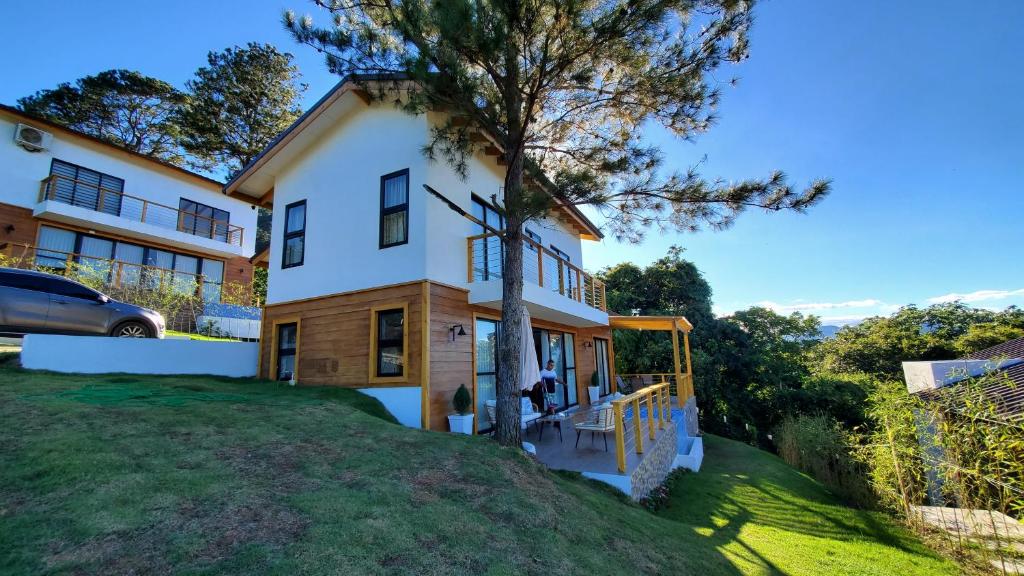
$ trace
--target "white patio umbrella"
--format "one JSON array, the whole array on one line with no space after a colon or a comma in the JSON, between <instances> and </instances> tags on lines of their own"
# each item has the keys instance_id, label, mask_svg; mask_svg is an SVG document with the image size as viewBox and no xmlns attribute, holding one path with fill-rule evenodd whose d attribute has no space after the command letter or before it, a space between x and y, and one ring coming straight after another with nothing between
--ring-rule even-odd
<instances>
[{"instance_id":1,"label":"white patio umbrella","mask_svg":"<svg viewBox=\"0 0 1024 576\"><path fill-rule=\"evenodd\" d=\"M522 390L531 390L535 384L540 381L540 371L537 358L529 312L524 304L521 321L522 325L522 331L520 357L521 363L520 386Z\"/></svg>"}]
</instances>

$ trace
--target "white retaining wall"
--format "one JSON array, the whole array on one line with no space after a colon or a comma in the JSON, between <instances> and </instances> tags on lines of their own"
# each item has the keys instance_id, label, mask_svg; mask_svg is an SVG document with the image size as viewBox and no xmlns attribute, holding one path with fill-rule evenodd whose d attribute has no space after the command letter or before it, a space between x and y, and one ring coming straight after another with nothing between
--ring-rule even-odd
<instances>
[{"instance_id":1,"label":"white retaining wall","mask_svg":"<svg viewBox=\"0 0 1024 576\"><path fill-rule=\"evenodd\" d=\"M422 428L421 397L422 391L420 387L395 387L393 388L369 388L357 389L362 393L375 398L381 402L384 406L402 425L412 428Z\"/></svg>"},{"instance_id":2,"label":"white retaining wall","mask_svg":"<svg viewBox=\"0 0 1024 576\"><path fill-rule=\"evenodd\" d=\"M235 377L255 377L258 358L258 344L249 342L216 342L192 340L146 339L31 334L24 337L22 346L21 363L24 368L74 373L192 374L205 374Z\"/></svg>"}]
</instances>

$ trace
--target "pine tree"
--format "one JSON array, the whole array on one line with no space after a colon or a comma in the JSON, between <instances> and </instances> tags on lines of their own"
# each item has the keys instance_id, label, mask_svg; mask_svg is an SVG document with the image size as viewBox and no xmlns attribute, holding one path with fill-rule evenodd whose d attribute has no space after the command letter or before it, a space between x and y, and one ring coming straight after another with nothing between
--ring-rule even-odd
<instances>
[{"instance_id":1,"label":"pine tree","mask_svg":"<svg viewBox=\"0 0 1024 576\"><path fill-rule=\"evenodd\" d=\"M747 207L802 211L821 200L829 190L828 181L815 181L803 192L794 191L780 171L762 179L733 183L703 179L694 167L680 172L666 168L661 150L642 139L645 125L659 124L680 138L691 139L712 126L719 92L712 73L726 63L746 58L753 0L372 0L315 2L332 16L331 27L317 27L312 19L287 12L283 21L298 41L324 52L329 70L360 82L372 98L393 103L414 114L443 109L448 119L433 128L424 152L431 158L441 157L463 175L477 143L471 134L482 131L494 139L507 169L500 201L505 214L502 317L520 319L522 308L523 226L551 210L555 201L597 206L615 236L636 241L652 224L690 232L704 225L724 229ZM502 322L498 380L496 438L504 444L521 444L518 393L520 322Z\"/></svg>"},{"instance_id":2,"label":"pine tree","mask_svg":"<svg viewBox=\"0 0 1024 576\"><path fill-rule=\"evenodd\" d=\"M187 82L189 97L178 118L185 135L183 145L197 160L196 164L204 169L232 173L244 167L302 113L298 102L307 87L299 82L300 74L290 54L279 52L273 45L250 43L245 47L235 47L208 54L208 66L199 68L193 79Z\"/></svg>"},{"instance_id":3,"label":"pine tree","mask_svg":"<svg viewBox=\"0 0 1024 576\"><path fill-rule=\"evenodd\" d=\"M177 110L184 100L184 95L168 83L134 71L115 69L77 79L74 84L62 83L54 89L41 90L30 96L18 99L18 105L23 111L99 138L133 151L175 164L181 164L185 161L179 145L180 132L174 118Z\"/></svg>"}]
</instances>

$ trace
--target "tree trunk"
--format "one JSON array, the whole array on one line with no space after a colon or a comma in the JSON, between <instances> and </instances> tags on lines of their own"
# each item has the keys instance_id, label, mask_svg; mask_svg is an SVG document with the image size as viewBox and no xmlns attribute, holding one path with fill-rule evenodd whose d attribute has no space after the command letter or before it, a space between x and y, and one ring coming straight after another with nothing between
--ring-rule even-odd
<instances>
[{"instance_id":1,"label":"tree trunk","mask_svg":"<svg viewBox=\"0 0 1024 576\"><path fill-rule=\"evenodd\" d=\"M521 321L523 305L522 295L523 281L523 221L519 210L522 194L522 156L516 154L517 158L510 158L504 197L506 209L506 217L502 282L502 319L498 355L496 422L495 437L500 444L516 446L521 446L521 390L520 385L521 363L520 352L523 335Z\"/></svg>"}]
</instances>

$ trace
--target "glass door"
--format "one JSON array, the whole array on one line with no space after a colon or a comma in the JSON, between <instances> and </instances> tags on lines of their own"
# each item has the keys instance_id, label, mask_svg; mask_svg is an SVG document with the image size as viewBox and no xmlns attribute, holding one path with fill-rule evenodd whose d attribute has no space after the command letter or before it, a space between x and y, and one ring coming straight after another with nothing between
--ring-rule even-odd
<instances>
[{"instance_id":1,"label":"glass door","mask_svg":"<svg viewBox=\"0 0 1024 576\"><path fill-rule=\"evenodd\" d=\"M492 430L492 426L485 402L496 400L498 335L500 322L494 320L484 319L477 319L474 332L476 360L476 391L475 395L476 409L476 426L478 434Z\"/></svg>"},{"instance_id":2,"label":"glass door","mask_svg":"<svg viewBox=\"0 0 1024 576\"><path fill-rule=\"evenodd\" d=\"M600 338L594 338L596 361L596 371L598 375L598 382L600 390L600 395L603 396L611 393L610 386L610 375L608 357L608 341Z\"/></svg>"},{"instance_id":3,"label":"glass door","mask_svg":"<svg viewBox=\"0 0 1024 576\"><path fill-rule=\"evenodd\" d=\"M534 341L540 368L545 369L548 361L554 361L554 369L562 383L556 383L554 397L559 410L578 404L576 384L576 372L573 334L552 331L541 329L534 329Z\"/></svg>"}]
</instances>

